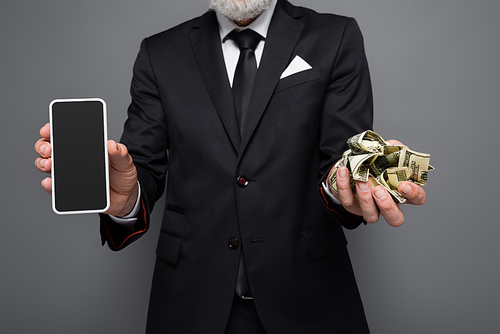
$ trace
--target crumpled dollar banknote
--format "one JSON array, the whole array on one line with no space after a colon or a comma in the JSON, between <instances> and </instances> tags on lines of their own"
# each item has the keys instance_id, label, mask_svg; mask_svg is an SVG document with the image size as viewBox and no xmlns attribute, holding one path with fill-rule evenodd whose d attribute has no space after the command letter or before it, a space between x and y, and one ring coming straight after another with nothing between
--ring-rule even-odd
<instances>
[{"instance_id":1,"label":"crumpled dollar banknote","mask_svg":"<svg viewBox=\"0 0 500 334\"><path fill-rule=\"evenodd\" d=\"M410 181L422 186L426 184L428 171L435 169L429 163L430 159L430 155L426 153L420 153L409 149L405 146L391 145L384 140L380 135L370 130L368 130L349 138L347 142L349 149L343 153L343 158L336 164L333 172L330 176L330 182L333 190L337 192L336 170L342 166L347 167L350 173L351 189L356 193L355 184L356 181L370 182L373 187L380 185L386 188L397 203L403 203L407 200L397 190L399 184L404 181Z\"/></svg>"}]
</instances>

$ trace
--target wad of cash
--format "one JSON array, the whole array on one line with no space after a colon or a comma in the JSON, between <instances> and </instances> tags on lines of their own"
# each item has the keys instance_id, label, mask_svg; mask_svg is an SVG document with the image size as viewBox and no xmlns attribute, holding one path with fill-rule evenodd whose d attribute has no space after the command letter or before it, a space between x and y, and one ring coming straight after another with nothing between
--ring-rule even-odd
<instances>
[{"instance_id":1,"label":"wad of cash","mask_svg":"<svg viewBox=\"0 0 500 334\"><path fill-rule=\"evenodd\" d=\"M422 186L426 184L428 171L435 170L429 163L430 159L430 154L416 152L409 149L404 146L392 145L388 143L379 135L371 130L367 130L348 139L347 143L350 148L343 153L343 158L336 164L333 172L330 177L330 182L333 190L338 193L336 175L336 171L339 167L343 166L347 167L350 173L351 188L354 194L356 192L355 181L369 181L373 187L380 185L386 188L393 198L398 203L403 203L407 200L397 190L399 184L404 181L410 181Z\"/></svg>"}]
</instances>

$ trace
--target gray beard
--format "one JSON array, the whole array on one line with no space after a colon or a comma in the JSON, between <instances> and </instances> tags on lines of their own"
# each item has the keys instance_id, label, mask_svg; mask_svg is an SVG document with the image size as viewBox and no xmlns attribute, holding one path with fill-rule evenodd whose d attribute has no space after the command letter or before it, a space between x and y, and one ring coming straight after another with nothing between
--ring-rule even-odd
<instances>
[{"instance_id":1,"label":"gray beard","mask_svg":"<svg viewBox=\"0 0 500 334\"><path fill-rule=\"evenodd\" d=\"M210 4L209 9L213 10L225 16L229 19L235 21L239 21L256 18L266 10L270 7L272 0L210 0Z\"/></svg>"}]
</instances>

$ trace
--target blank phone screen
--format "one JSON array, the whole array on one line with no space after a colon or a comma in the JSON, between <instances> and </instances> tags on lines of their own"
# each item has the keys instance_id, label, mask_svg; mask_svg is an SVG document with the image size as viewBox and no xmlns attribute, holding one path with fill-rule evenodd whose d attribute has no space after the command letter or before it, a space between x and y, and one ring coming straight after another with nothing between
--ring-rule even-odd
<instances>
[{"instance_id":1,"label":"blank phone screen","mask_svg":"<svg viewBox=\"0 0 500 334\"><path fill-rule=\"evenodd\" d=\"M108 202L106 131L106 114L104 100L56 100L51 103L52 152L53 170L53 207L55 212L60 214L69 213L98 212L107 208Z\"/></svg>"}]
</instances>

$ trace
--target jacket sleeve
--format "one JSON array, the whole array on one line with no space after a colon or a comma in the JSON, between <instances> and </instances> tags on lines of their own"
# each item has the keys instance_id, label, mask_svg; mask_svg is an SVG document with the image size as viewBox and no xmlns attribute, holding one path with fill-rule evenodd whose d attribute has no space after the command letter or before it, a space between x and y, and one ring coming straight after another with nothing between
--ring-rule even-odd
<instances>
[{"instance_id":1,"label":"jacket sleeve","mask_svg":"<svg viewBox=\"0 0 500 334\"><path fill-rule=\"evenodd\" d=\"M328 211L335 215L339 218L342 225L347 229L354 229L358 227L361 223L366 224L363 217L352 214L345 210L342 205L333 202L328 194L326 194L321 184L319 190L320 197Z\"/></svg>"},{"instance_id":2,"label":"jacket sleeve","mask_svg":"<svg viewBox=\"0 0 500 334\"><path fill-rule=\"evenodd\" d=\"M136 240L148 230L149 226L149 218L144 201L141 199L139 210L136 221L132 230L124 228L112 220L108 215L100 214L100 229L102 245L107 243L109 248L114 251L121 250Z\"/></svg>"},{"instance_id":3,"label":"jacket sleeve","mask_svg":"<svg viewBox=\"0 0 500 334\"><path fill-rule=\"evenodd\" d=\"M101 215L101 235L103 243L107 241L109 247L113 250L122 249L137 239L146 232L149 226L149 215L157 201L161 196L165 187L166 174L168 167L168 157L167 153L168 143L167 128L155 74L150 58L150 53L148 49L148 39L144 39L133 68L133 77L130 89L132 100L128 110L128 115L120 142L126 146L133 159L141 186L141 207L133 231L122 228L105 215Z\"/></svg>"},{"instance_id":4,"label":"jacket sleeve","mask_svg":"<svg viewBox=\"0 0 500 334\"><path fill-rule=\"evenodd\" d=\"M327 94L324 102L321 123L321 134L320 149L323 155L322 163L320 172L322 176L318 185L318 191L321 199L327 209L339 218L343 226L349 229L357 228L363 221L362 217L351 214L344 209L341 205L333 203L323 189L322 184L327 178L328 173L335 163L341 158L342 154L347 148L346 142L349 137L371 128L373 124L373 103L370 76L363 43L363 37L355 20L351 18L346 20L342 38L334 63Z\"/></svg>"}]
</instances>

